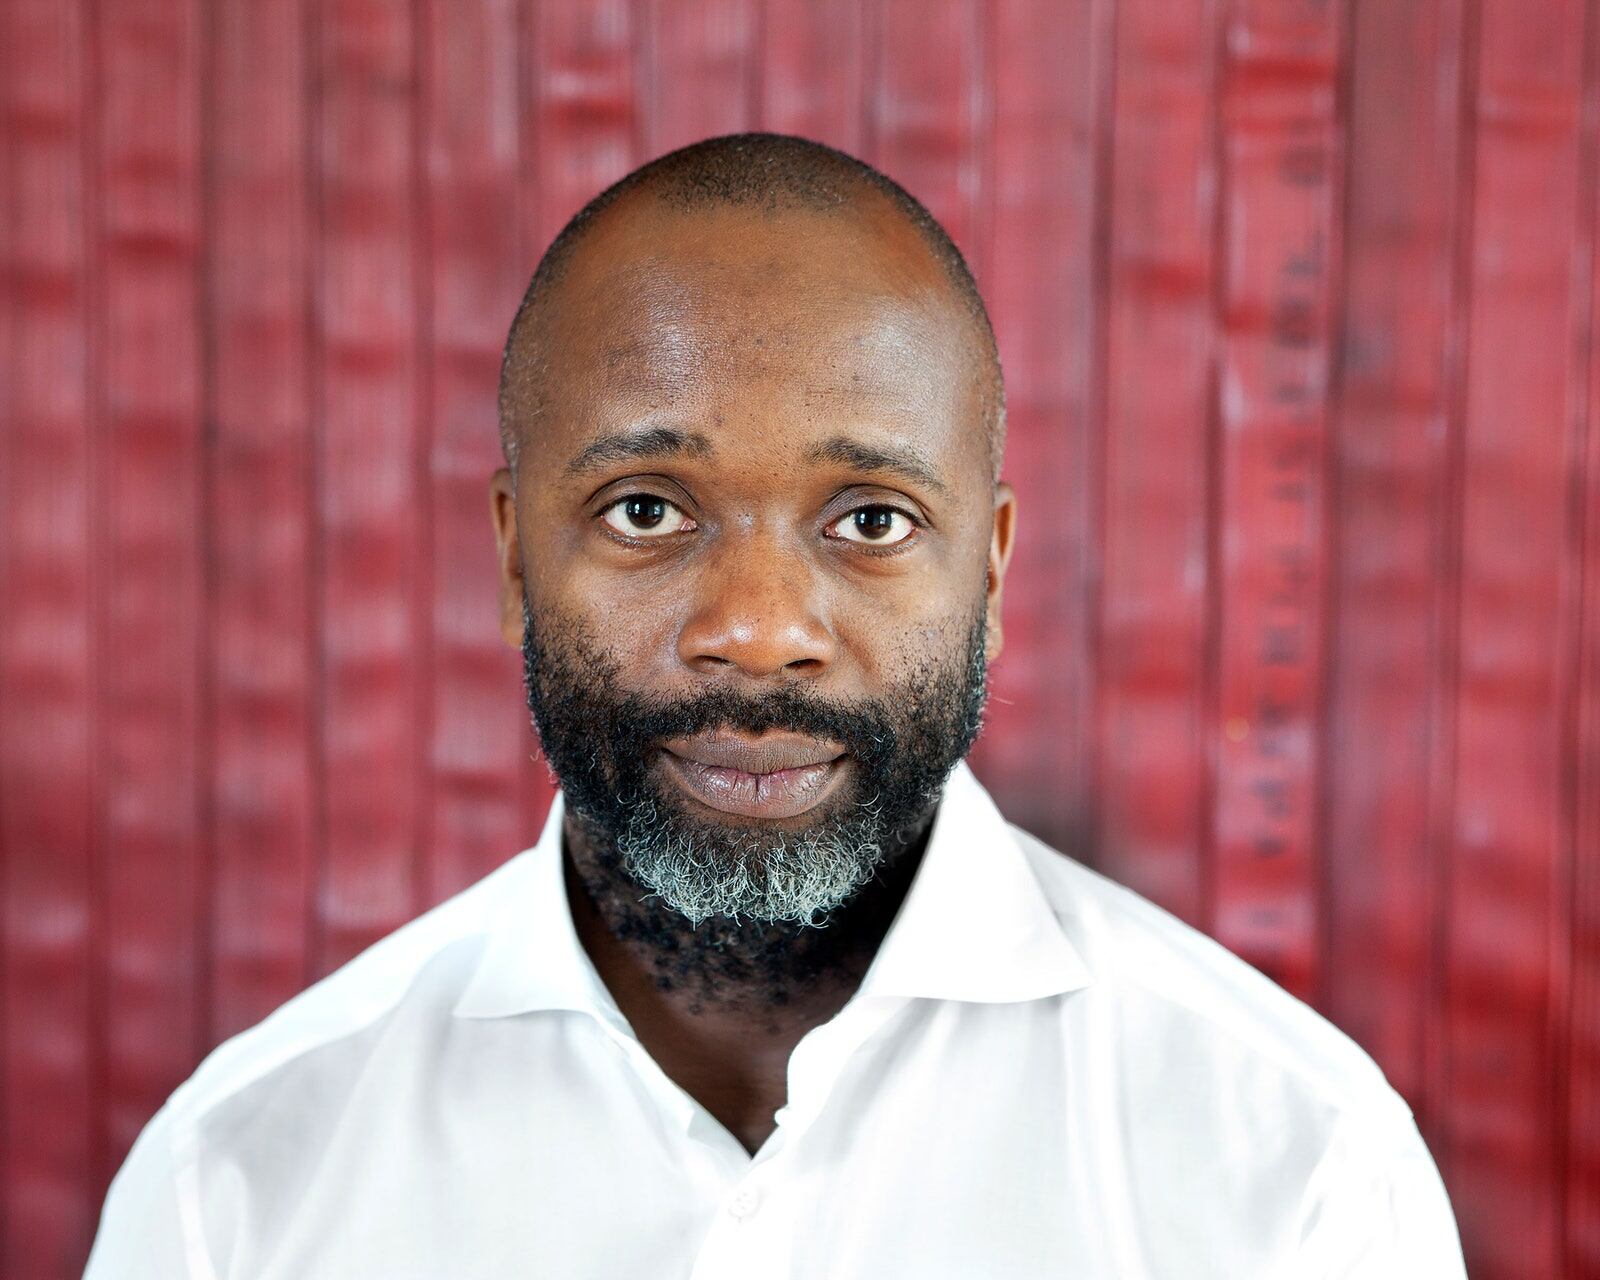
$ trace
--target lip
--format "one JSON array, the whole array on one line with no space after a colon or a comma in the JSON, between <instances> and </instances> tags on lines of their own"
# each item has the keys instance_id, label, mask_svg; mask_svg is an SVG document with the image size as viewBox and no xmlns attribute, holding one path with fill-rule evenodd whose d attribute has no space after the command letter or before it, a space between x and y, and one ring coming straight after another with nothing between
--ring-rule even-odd
<instances>
[{"instance_id":1,"label":"lip","mask_svg":"<svg viewBox=\"0 0 1600 1280\"><path fill-rule=\"evenodd\" d=\"M719 812L741 817L774 820L799 816L820 802L843 769L845 752L835 744L781 735L767 735L757 739L743 739L726 735L704 735L665 742L662 757L668 773L690 797Z\"/></svg>"}]
</instances>

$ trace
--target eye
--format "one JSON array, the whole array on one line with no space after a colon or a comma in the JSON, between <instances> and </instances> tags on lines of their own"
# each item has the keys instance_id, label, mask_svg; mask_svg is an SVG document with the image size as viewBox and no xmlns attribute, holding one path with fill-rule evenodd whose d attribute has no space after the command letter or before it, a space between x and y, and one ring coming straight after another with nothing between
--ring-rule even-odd
<instances>
[{"instance_id":1,"label":"eye","mask_svg":"<svg viewBox=\"0 0 1600 1280\"><path fill-rule=\"evenodd\" d=\"M907 513L886 505L869 505L854 509L829 527L841 531L833 535L841 540L876 547L885 547L903 543L915 533L916 523Z\"/></svg>"},{"instance_id":2,"label":"eye","mask_svg":"<svg viewBox=\"0 0 1600 1280\"><path fill-rule=\"evenodd\" d=\"M691 530L695 527L693 521L674 504L667 500L650 494L639 493L629 495L609 505L599 514L607 526L618 534L636 538L654 538Z\"/></svg>"}]
</instances>

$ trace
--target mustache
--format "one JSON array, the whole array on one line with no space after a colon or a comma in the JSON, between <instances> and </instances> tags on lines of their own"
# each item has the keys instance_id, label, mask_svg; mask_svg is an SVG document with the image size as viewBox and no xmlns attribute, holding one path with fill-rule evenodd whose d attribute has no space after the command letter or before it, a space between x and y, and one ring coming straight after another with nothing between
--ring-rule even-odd
<instances>
[{"instance_id":1,"label":"mustache","mask_svg":"<svg viewBox=\"0 0 1600 1280\"><path fill-rule=\"evenodd\" d=\"M867 700L836 704L792 685L753 694L724 687L701 691L678 698L624 694L609 706L612 723L626 726L626 738L644 752L666 740L696 735L715 730L730 730L753 736L773 729L841 744L848 753L869 763L892 758L900 744L886 705Z\"/></svg>"},{"instance_id":2,"label":"mustache","mask_svg":"<svg viewBox=\"0 0 1600 1280\"><path fill-rule=\"evenodd\" d=\"M610 786L639 785L654 756L669 741L719 731L757 736L772 729L829 743L857 760L868 777L889 778L950 752L959 760L979 732L986 695L985 612L977 607L969 624L964 660L927 661L897 686L884 689L879 697L831 698L818 692L817 682L804 678L757 689L731 681L680 690L629 690L619 661L598 645L584 642L580 627L558 618L551 623L552 635L572 631L575 643L547 645L524 595L524 682L541 738L547 726L555 734L557 753L571 759L564 784L579 789L582 772L608 776Z\"/></svg>"}]
</instances>

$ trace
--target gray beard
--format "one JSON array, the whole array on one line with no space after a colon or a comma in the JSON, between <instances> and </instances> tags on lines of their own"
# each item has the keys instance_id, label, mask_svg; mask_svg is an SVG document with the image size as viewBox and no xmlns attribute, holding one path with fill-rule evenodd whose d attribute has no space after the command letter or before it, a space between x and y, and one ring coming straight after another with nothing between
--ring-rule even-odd
<instances>
[{"instance_id":1,"label":"gray beard","mask_svg":"<svg viewBox=\"0 0 1600 1280\"><path fill-rule=\"evenodd\" d=\"M698 841L692 826L666 813L649 793L634 797L625 828L615 840L616 853L629 874L695 926L712 917L817 927L871 878L886 858L884 847L863 832L872 831L877 799L857 803L858 812L809 832L766 831L734 834L724 830L713 841Z\"/></svg>"}]
</instances>

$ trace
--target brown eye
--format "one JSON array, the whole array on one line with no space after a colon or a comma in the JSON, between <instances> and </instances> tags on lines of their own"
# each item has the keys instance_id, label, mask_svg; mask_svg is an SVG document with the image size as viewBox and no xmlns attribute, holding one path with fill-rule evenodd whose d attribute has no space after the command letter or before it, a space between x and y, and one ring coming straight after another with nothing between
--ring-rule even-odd
<instances>
[{"instance_id":1,"label":"brown eye","mask_svg":"<svg viewBox=\"0 0 1600 1280\"><path fill-rule=\"evenodd\" d=\"M865 545L880 546L894 545L905 541L914 531L916 526L909 516L896 508L880 505L869 505L852 510L830 527L838 531L833 535L841 540Z\"/></svg>"},{"instance_id":2,"label":"brown eye","mask_svg":"<svg viewBox=\"0 0 1600 1280\"><path fill-rule=\"evenodd\" d=\"M601 513L601 517L612 530L625 536L639 538L660 537L694 528L693 522L674 504L655 495L641 493L629 495L611 504Z\"/></svg>"}]
</instances>

